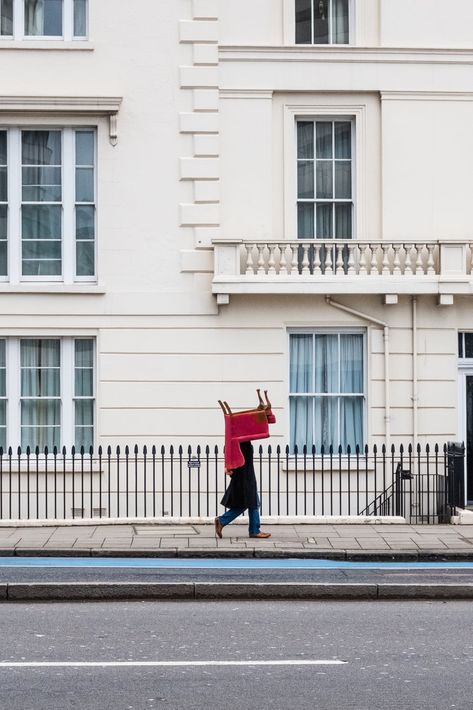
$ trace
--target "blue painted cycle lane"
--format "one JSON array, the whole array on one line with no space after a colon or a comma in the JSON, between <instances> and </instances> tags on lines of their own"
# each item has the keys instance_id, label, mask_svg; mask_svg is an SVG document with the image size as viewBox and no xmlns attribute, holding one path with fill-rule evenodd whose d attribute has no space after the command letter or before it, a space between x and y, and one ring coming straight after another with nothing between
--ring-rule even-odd
<instances>
[{"instance_id":1,"label":"blue painted cycle lane","mask_svg":"<svg viewBox=\"0 0 473 710\"><path fill-rule=\"evenodd\" d=\"M0 557L0 568L88 569L138 569L163 570L325 570L451 570L473 570L473 562L464 561L414 562L349 561L317 559L196 559L160 558L79 558L42 557Z\"/></svg>"}]
</instances>

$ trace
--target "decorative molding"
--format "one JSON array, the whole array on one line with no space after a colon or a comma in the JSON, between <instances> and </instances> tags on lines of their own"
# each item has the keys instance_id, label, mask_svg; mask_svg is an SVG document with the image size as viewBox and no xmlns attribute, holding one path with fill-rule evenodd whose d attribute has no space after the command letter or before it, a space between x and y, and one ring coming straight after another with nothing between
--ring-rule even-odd
<instances>
[{"instance_id":1,"label":"decorative molding","mask_svg":"<svg viewBox=\"0 0 473 710\"><path fill-rule=\"evenodd\" d=\"M14 40L3 36L0 39L0 51L5 50L15 50L52 51L94 51L95 48L93 43L87 40L75 40L71 41L57 40L45 40L41 39L35 40Z\"/></svg>"},{"instance_id":2,"label":"decorative molding","mask_svg":"<svg viewBox=\"0 0 473 710\"><path fill-rule=\"evenodd\" d=\"M265 99L272 100L274 94L273 90L245 89L237 89L227 90L223 89L225 90L220 90L220 99Z\"/></svg>"},{"instance_id":3,"label":"decorative molding","mask_svg":"<svg viewBox=\"0 0 473 710\"><path fill-rule=\"evenodd\" d=\"M221 62L318 62L347 63L351 64L362 63L418 64L473 64L473 49L425 49L376 47L362 48L348 45L344 46L315 46L293 45L289 46L219 46L219 58Z\"/></svg>"},{"instance_id":4,"label":"decorative molding","mask_svg":"<svg viewBox=\"0 0 473 710\"><path fill-rule=\"evenodd\" d=\"M437 101L460 102L473 102L473 92L443 92L421 91L382 91L380 95L382 101Z\"/></svg>"},{"instance_id":5,"label":"decorative molding","mask_svg":"<svg viewBox=\"0 0 473 710\"><path fill-rule=\"evenodd\" d=\"M39 114L43 115L80 116L109 116L109 134L111 145L116 145L118 139L117 124L117 115L122 103L122 97L73 97L51 96L0 96L0 114L24 115Z\"/></svg>"}]
</instances>

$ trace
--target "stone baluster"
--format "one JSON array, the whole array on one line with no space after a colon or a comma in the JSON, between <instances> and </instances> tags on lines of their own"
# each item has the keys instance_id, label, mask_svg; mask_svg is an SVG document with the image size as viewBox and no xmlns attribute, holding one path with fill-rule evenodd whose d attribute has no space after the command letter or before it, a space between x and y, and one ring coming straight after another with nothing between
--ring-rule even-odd
<instances>
[{"instance_id":1,"label":"stone baluster","mask_svg":"<svg viewBox=\"0 0 473 710\"><path fill-rule=\"evenodd\" d=\"M279 271L280 275L284 275L284 272L288 273L288 262L286 256L287 258L287 246L285 243L281 243L283 244L280 244L280 266Z\"/></svg>"},{"instance_id":2,"label":"stone baluster","mask_svg":"<svg viewBox=\"0 0 473 710\"><path fill-rule=\"evenodd\" d=\"M321 249L320 245L315 245L314 248L314 267L313 272L314 276L320 276L322 273L321 267L320 250Z\"/></svg>"},{"instance_id":3,"label":"stone baluster","mask_svg":"<svg viewBox=\"0 0 473 710\"><path fill-rule=\"evenodd\" d=\"M333 275L333 270L332 265L333 261L332 256L333 250L333 246L326 242L325 245L325 250L324 254L325 258L325 268L324 272L325 276L329 276Z\"/></svg>"},{"instance_id":4,"label":"stone baluster","mask_svg":"<svg viewBox=\"0 0 473 710\"><path fill-rule=\"evenodd\" d=\"M299 245L292 244L291 247L292 254L291 269L290 273L291 275L295 275L297 276L299 272L298 267L298 247Z\"/></svg>"},{"instance_id":5,"label":"stone baluster","mask_svg":"<svg viewBox=\"0 0 473 710\"><path fill-rule=\"evenodd\" d=\"M268 247L269 251L268 266L268 272L267 270L268 275L275 275L276 273L275 262L275 251L277 247L277 245L273 244L269 244Z\"/></svg>"},{"instance_id":6,"label":"stone baluster","mask_svg":"<svg viewBox=\"0 0 473 710\"><path fill-rule=\"evenodd\" d=\"M393 264L393 275L400 275L402 274L400 257L400 251L403 245L399 244L393 244L394 255Z\"/></svg>"},{"instance_id":7,"label":"stone baluster","mask_svg":"<svg viewBox=\"0 0 473 710\"><path fill-rule=\"evenodd\" d=\"M266 245L264 244L259 244L258 247L258 265L257 274L260 275L264 275L266 274L265 263L265 251Z\"/></svg>"},{"instance_id":8,"label":"stone baluster","mask_svg":"<svg viewBox=\"0 0 473 710\"><path fill-rule=\"evenodd\" d=\"M412 244L406 244L404 245L405 255L405 265L404 274L405 276L409 276L413 275L412 265L411 260Z\"/></svg>"},{"instance_id":9,"label":"stone baluster","mask_svg":"<svg viewBox=\"0 0 473 710\"><path fill-rule=\"evenodd\" d=\"M387 276L391 274L390 267L389 254L391 246L390 244L383 244L381 248L382 248L383 259L382 260L382 275Z\"/></svg>"},{"instance_id":10,"label":"stone baluster","mask_svg":"<svg viewBox=\"0 0 473 710\"><path fill-rule=\"evenodd\" d=\"M376 244L371 244L370 247L371 251L370 272L370 276L379 276L378 263L378 248Z\"/></svg>"},{"instance_id":11,"label":"stone baluster","mask_svg":"<svg viewBox=\"0 0 473 710\"><path fill-rule=\"evenodd\" d=\"M246 246L247 255L246 264L246 275L254 275L255 271L255 267L253 257L253 250L257 248L255 244L250 244Z\"/></svg>"},{"instance_id":12,"label":"stone baluster","mask_svg":"<svg viewBox=\"0 0 473 710\"><path fill-rule=\"evenodd\" d=\"M414 270L415 275L424 275L423 256L423 244L414 245L416 252L417 257L415 264L415 272Z\"/></svg>"},{"instance_id":13,"label":"stone baluster","mask_svg":"<svg viewBox=\"0 0 473 710\"><path fill-rule=\"evenodd\" d=\"M302 261L302 275L305 276L310 275L309 262L309 245L307 244L303 244L302 248L303 252Z\"/></svg>"},{"instance_id":14,"label":"stone baluster","mask_svg":"<svg viewBox=\"0 0 473 710\"><path fill-rule=\"evenodd\" d=\"M348 275L352 275L356 273L355 268L355 253L356 245L352 243L348 243L347 247L348 249L348 269L347 271Z\"/></svg>"},{"instance_id":15,"label":"stone baluster","mask_svg":"<svg viewBox=\"0 0 473 710\"><path fill-rule=\"evenodd\" d=\"M336 252L336 275L344 275L343 251L343 245L337 245L335 246Z\"/></svg>"},{"instance_id":16,"label":"stone baluster","mask_svg":"<svg viewBox=\"0 0 473 710\"><path fill-rule=\"evenodd\" d=\"M435 266L434 255L435 245L433 244L428 244L427 247L428 252L427 265L427 275L433 275L436 273L435 270Z\"/></svg>"},{"instance_id":17,"label":"stone baluster","mask_svg":"<svg viewBox=\"0 0 473 710\"><path fill-rule=\"evenodd\" d=\"M363 245L359 246L360 255L359 264L359 275L363 275L363 276L367 275L367 261L366 257L367 251L367 245Z\"/></svg>"}]
</instances>

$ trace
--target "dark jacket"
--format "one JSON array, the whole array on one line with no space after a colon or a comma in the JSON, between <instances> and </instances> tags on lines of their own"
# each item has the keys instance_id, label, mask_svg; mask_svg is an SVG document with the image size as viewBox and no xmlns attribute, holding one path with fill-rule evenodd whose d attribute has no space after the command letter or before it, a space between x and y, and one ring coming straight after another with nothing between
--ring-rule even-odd
<instances>
[{"instance_id":1,"label":"dark jacket","mask_svg":"<svg viewBox=\"0 0 473 710\"><path fill-rule=\"evenodd\" d=\"M241 508L245 509L258 507L259 503L257 491L257 485L253 462L253 447L251 442L242 442L240 446L245 459L245 463L242 467L235 469L231 477L230 482L220 503L227 508Z\"/></svg>"}]
</instances>

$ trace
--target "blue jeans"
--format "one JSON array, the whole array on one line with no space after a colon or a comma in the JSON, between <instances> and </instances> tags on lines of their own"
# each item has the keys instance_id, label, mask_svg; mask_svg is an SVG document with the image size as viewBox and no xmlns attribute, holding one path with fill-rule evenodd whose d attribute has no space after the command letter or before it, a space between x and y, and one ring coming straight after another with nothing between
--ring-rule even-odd
<instances>
[{"instance_id":1,"label":"blue jeans","mask_svg":"<svg viewBox=\"0 0 473 710\"><path fill-rule=\"evenodd\" d=\"M260 533L260 519L259 508L248 508L249 526L249 534L252 535ZM226 526L239 516L245 512L245 508L231 508L219 517L220 523L224 526Z\"/></svg>"}]
</instances>

